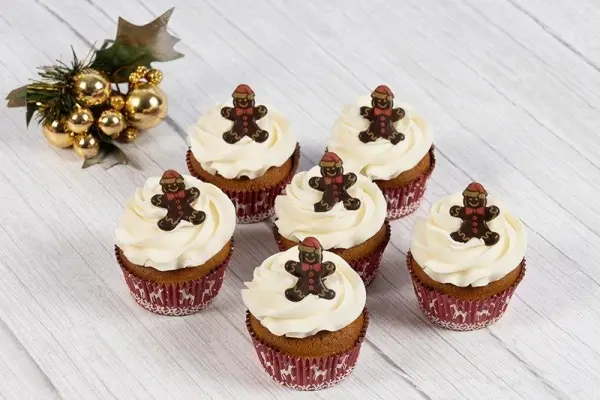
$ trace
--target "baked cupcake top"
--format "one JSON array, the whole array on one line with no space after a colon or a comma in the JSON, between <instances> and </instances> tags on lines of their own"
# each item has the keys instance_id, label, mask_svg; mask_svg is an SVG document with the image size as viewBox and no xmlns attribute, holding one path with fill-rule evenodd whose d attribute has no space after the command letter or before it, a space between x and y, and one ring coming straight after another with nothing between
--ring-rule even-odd
<instances>
[{"instance_id":1,"label":"baked cupcake top","mask_svg":"<svg viewBox=\"0 0 600 400\"><path fill-rule=\"evenodd\" d=\"M527 240L527 234L523 223L497 199L489 195L480 183L471 183L463 192L444 197L432 206L427 219L417 221L411 238L411 252L414 259L429 277L441 283L449 283L461 287L471 286L475 287L484 286L503 277L519 266L525 255Z\"/></svg>"},{"instance_id":2,"label":"baked cupcake top","mask_svg":"<svg viewBox=\"0 0 600 400\"><path fill-rule=\"evenodd\" d=\"M349 248L362 243L376 234L381 228L385 221L387 209L386 200L380 189L370 180L364 176L344 172L342 160L334 153L326 152L319 164L308 171L296 174L289 185L285 187L285 194L277 197L275 201L276 226L283 237L298 242L309 236L314 236L319 240L325 249L340 248Z\"/></svg>"},{"instance_id":3,"label":"baked cupcake top","mask_svg":"<svg viewBox=\"0 0 600 400\"><path fill-rule=\"evenodd\" d=\"M256 105L252 89L247 85L238 85L232 95L233 100L223 104L218 104L200 117L191 130L188 137L192 153L203 169L212 174L218 174L229 179L244 177L252 179L262 176L269 168L283 165L292 155L296 146L296 138L286 118L271 106Z\"/></svg>"},{"instance_id":4,"label":"baked cupcake top","mask_svg":"<svg viewBox=\"0 0 600 400\"><path fill-rule=\"evenodd\" d=\"M162 271L166 271L201 265L218 253L232 237L236 223L235 209L230 199L217 187L187 175L183 176L174 171L170 170L164 173L162 177L154 177L147 179L143 187L137 188L133 196L127 201L124 212L119 216L115 233L116 244L122 251L126 258L134 264L153 267Z\"/></svg>"},{"instance_id":5,"label":"baked cupcake top","mask_svg":"<svg viewBox=\"0 0 600 400\"><path fill-rule=\"evenodd\" d=\"M299 245L267 258L254 272L252 281L245 283L247 289L242 290L243 301L252 315L260 321L262 325L275 335L297 338L309 337L321 331L337 331L347 326L359 317L363 311L366 301L366 293L364 284L360 277L342 258L331 252L324 251L318 240L313 237L308 237Z\"/></svg>"},{"instance_id":6,"label":"baked cupcake top","mask_svg":"<svg viewBox=\"0 0 600 400\"><path fill-rule=\"evenodd\" d=\"M365 96L361 97L353 104L344 106L341 116L336 120L328 146L329 150L335 152L343 159L348 170L362 174L374 180L390 180L415 167L431 148L433 140L427 121L410 105L402 103L395 106L393 101L394 95L386 85L380 85L373 92L371 97Z\"/></svg>"}]
</instances>

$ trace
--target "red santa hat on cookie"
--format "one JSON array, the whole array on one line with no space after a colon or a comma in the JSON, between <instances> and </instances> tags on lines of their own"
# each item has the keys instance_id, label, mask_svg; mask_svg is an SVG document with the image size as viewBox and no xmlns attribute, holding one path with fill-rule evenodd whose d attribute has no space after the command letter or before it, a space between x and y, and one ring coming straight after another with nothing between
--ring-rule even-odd
<instances>
[{"instance_id":1,"label":"red santa hat on cookie","mask_svg":"<svg viewBox=\"0 0 600 400\"><path fill-rule=\"evenodd\" d=\"M172 170L168 170L163 173L163 174L160 180L160 184L167 184L176 183L181 183L184 181L182 176L176 171Z\"/></svg>"},{"instance_id":2,"label":"red santa hat on cookie","mask_svg":"<svg viewBox=\"0 0 600 400\"><path fill-rule=\"evenodd\" d=\"M484 198L487 196L487 192L483 186L480 183L474 182L470 184L469 184L467 188L463 191L463 196L472 197Z\"/></svg>"},{"instance_id":3,"label":"red santa hat on cookie","mask_svg":"<svg viewBox=\"0 0 600 400\"><path fill-rule=\"evenodd\" d=\"M255 94L254 92L248 85L244 84L239 84L236 88L232 94L233 97L239 99L253 99Z\"/></svg>"},{"instance_id":4,"label":"red santa hat on cookie","mask_svg":"<svg viewBox=\"0 0 600 400\"><path fill-rule=\"evenodd\" d=\"M323 156L319 163L320 167L341 167L342 165L342 161L341 159L336 153L332 152L326 152Z\"/></svg>"},{"instance_id":5,"label":"red santa hat on cookie","mask_svg":"<svg viewBox=\"0 0 600 400\"><path fill-rule=\"evenodd\" d=\"M299 245L299 247L300 251L310 253L318 252L318 253L322 252L322 247L319 241L314 237L306 237Z\"/></svg>"},{"instance_id":6,"label":"red santa hat on cookie","mask_svg":"<svg viewBox=\"0 0 600 400\"><path fill-rule=\"evenodd\" d=\"M394 94L393 93L388 86L384 85L380 85L372 92L371 96L374 98L386 100L390 101L394 98Z\"/></svg>"}]
</instances>

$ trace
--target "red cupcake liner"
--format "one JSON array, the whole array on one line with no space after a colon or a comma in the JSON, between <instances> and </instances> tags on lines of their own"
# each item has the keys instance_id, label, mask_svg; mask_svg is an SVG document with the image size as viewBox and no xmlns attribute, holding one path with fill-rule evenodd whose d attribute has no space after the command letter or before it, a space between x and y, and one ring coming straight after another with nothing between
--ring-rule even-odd
<instances>
[{"instance_id":1,"label":"red cupcake liner","mask_svg":"<svg viewBox=\"0 0 600 400\"><path fill-rule=\"evenodd\" d=\"M265 343L257 337L250 324L250 312L246 311L246 325L261 365L271 378L282 385L296 390L311 391L324 389L340 383L344 379L353 371L358 360L360 349L365 337L369 321L369 316L366 308L363 313L365 321L361 333L354 346L345 352L328 357L316 358L288 355Z\"/></svg>"},{"instance_id":2,"label":"red cupcake liner","mask_svg":"<svg viewBox=\"0 0 600 400\"><path fill-rule=\"evenodd\" d=\"M470 331L484 328L498 321L506 311L510 300L516 288L524 276L526 267L524 258L521 264L521 272L515 283L500 293L483 299L469 300L463 300L456 297L447 295L438 290L425 285L414 273L412 266L412 256L410 251L407 256L407 264L413 283L413 287L418 300L419 306L430 321L443 328L458 331Z\"/></svg>"},{"instance_id":3,"label":"red cupcake liner","mask_svg":"<svg viewBox=\"0 0 600 400\"><path fill-rule=\"evenodd\" d=\"M259 222L269 218L274 214L274 208L275 198L283 192L285 188L291 181L296 171L299 164L300 152L300 147L298 143L292 157L292 167L289 174L286 179L274 186L258 190L241 191L225 189L221 188L226 195L231 199L235 206L237 219L237 223L246 224ZM191 149L188 149L186 156L186 161L188 169L192 176L201 179L194 170L191 159L192 155Z\"/></svg>"},{"instance_id":4,"label":"red cupcake liner","mask_svg":"<svg viewBox=\"0 0 600 400\"><path fill-rule=\"evenodd\" d=\"M131 295L138 304L147 310L157 314L169 316L183 316L195 313L210 305L218 294L222 286L224 274L233 250L233 240L226 260L216 268L202 278L180 283L172 283L164 284L137 277L128 270L123 261L119 247L115 246L115 253Z\"/></svg>"},{"instance_id":5,"label":"red cupcake liner","mask_svg":"<svg viewBox=\"0 0 600 400\"><path fill-rule=\"evenodd\" d=\"M385 238L377 248L369 254L357 259L350 260L344 259L360 276L366 286L368 286L375 278L380 265L383 253L390 240L391 234L391 228L390 224L387 220L384 222L386 229L386 234ZM281 252L285 251L288 249L282 241L282 237L275 224L273 227L273 232L278 247ZM333 251L330 249L326 249L324 250Z\"/></svg>"},{"instance_id":6,"label":"red cupcake liner","mask_svg":"<svg viewBox=\"0 0 600 400\"><path fill-rule=\"evenodd\" d=\"M380 188L382 191L387 201L387 215L388 219L393 220L406 216L417 210L421 202L425 192L428 180L434 170L435 166L434 146L432 146L429 151L431 159L431 164L428 172L407 183L407 184L399 188Z\"/></svg>"}]
</instances>

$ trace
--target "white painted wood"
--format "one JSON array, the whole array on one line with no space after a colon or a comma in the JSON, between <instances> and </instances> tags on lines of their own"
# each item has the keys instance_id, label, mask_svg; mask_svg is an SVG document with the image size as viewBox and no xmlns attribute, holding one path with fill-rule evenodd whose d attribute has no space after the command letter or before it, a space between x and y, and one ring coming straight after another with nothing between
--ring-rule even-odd
<instances>
[{"instance_id":1,"label":"white painted wood","mask_svg":"<svg viewBox=\"0 0 600 400\"><path fill-rule=\"evenodd\" d=\"M595 266L600 258L600 214L594 200L600 195L599 70L596 21L600 8L592 2L495 1L375 1L285 2L280 0L176 2L171 28L183 40L177 47L186 58L159 66L165 73L164 88L170 99L169 120L127 148L142 169L123 168L79 170L79 161L68 151L51 149L35 126L25 130L22 110L1 108L0 161L0 204L6 205L0 222L0 348L0 396L7 398L313 398L493 399L596 398L600 363L600 274ZM244 308L238 293L256 265L276 250L268 223L240 227L236 233L236 251L223 288L213 307L185 319L157 317L139 308L130 297L112 255L114 221L128 195L149 176L160 174L166 167L184 170L185 130L204 109L227 97L239 82L249 82L266 102L276 105L292 120L303 147L302 169L313 166L325 146L329 130L343 103L381 83L388 83L402 100L415 104L430 120L435 130L438 164L422 207L414 215L393 223L393 239L385 254L379 277L368 290L372 322L357 371L340 386L313 395L291 392L276 385L260 369L243 324ZM473 178L510 203L529 228L528 272L505 317L489 329L468 333L447 332L431 326L418 310L404 263L412 225L436 198L463 188ZM3 94L34 76L36 65L50 63L59 55L68 60L70 44L83 55L93 43L114 35L118 15L142 24L171 7L162 1L74 0L0 0L0 85Z\"/></svg>"}]
</instances>

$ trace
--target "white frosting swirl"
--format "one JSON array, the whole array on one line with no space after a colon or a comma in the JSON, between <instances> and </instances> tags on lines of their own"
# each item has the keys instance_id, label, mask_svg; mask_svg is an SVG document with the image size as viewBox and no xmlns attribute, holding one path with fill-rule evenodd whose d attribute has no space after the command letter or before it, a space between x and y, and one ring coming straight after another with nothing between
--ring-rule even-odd
<instances>
[{"instance_id":1,"label":"white frosting swirl","mask_svg":"<svg viewBox=\"0 0 600 400\"><path fill-rule=\"evenodd\" d=\"M433 138L426 120L408 104L398 103L393 106L403 108L406 113L404 117L394 124L397 131L405 134L405 139L394 146L389 140L381 138L369 143L362 143L359 138L359 133L368 128L370 122L359 114L360 106L371 106L371 97L365 96L359 98L355 104L345 106L340 117L336 120L328 146L328 150L336 153L342 159L347 170L362 174L374 180L389 180L395 178L402 173L413 168L427 153L432 146Z\"/></svg>"},{"instance_id":2,"label":"white frosting swirl","mask_svg":"<svg viewBox=\"0 0 600 400\"><path fill-rule=\"evenodd\" d=\"M349 248L364 242L380 230L385 221L387 209L385 197L377 185L364 176L359 175L356 183L348 189L348 193L353 197L360 199L361 205L359 209L354 211L346 210L340 201L329 212L314 212L314 204L322 199L323 193L314 189L309 186L309 178L321 176L320 169L317 165L307 172L301 172L295 175L290 184L286 186L285 195L278 196L275 201L275 212L278 219L275 222L280 234L289 239L298 242L309 236L316 237L325 249L338 248Z\"/></svg>"},{"instance_id":3,"label":"white frosting swirl","mask_svg":"<svg viewBox=\"0 0 600 400\"><path fill-rule=\"evenodd\" d=\"M519 265L524 258L527 242L527 234L523 223L502 204L491 196L488 196L488 206L496 205L500 210L500 214L487 224L489 228L500 235L499 242L492 246L486 246L482 239L472 238L466 243L459 243L451 239L450 234L458 230L462 222L460 218L452 217L449 213L450 208L455 205L463 206L463 197L460 192L452 195L444 197L433 205L426 220L418 220L412 233L411 246L411 253L415 260L423 269L426 274L434 280L441 283L449 283L462 287L471 286L475 287L484 286L505 276Z\"/></svg>"},{"instance_id":4,"label":"white frosting swirl","mask_svg":"<svg viewBox=\"0 0 600 400\"><path fill-rule=\"evenodd\" d=\"M206 213L205 221L199 225L194 225L187 221L181 221L173 231L162 231L156 223L166 215L167 210L151 205L151 199L154 195L162 193L159 177L148 178L142 188L137 188L134 194L127 202L124 213L119 216L115 232L116 244L133 264L149 266L165 271L201 265L218 253L232 237L236 224L236 216L234 207L231 201L218 187L189 176L183 175L186 188L195 187L201 192L199 197L191 206Z\"/></svg>"},{"instance_id":5,"label":"white frosting swirl","mask_svg":"<svg viewBox=\"0 0 600 400\"><path fill-rule=\"evenodd\" d=\"M335 292L335 297L330 300L322 299L312 293L299 302L289 301L285 296L285 290L294 286L298 279L285 270L285 263L289 260L299 261L299 248L295 246L286 251L273 255L264 261L259 267L254 270L253 281L245 283L247 289L242 290L242 298L249 311L274 335L301 338L309 337L321 331L337 331L347 326L359 317L365 307L366 297L365 285L360 277L342 258L331 252L323 251L323 262L331 261L335 264L336 268L334 273L325 279L325 286Z\"/></svg>"},{"instance_id":6,"label":"white frosting swirl","mask_svg":"<svg viewBox=\"0 0 600 400\"><path fill-rule=\"evenodd\" d=\"M229 179L239 178L243 176L253 179L261 176L271 167L278 167L284 164L292 155L296 146L296 138L286 118L274 108L267 106L268 112L266 116L257 121L259 127L270 132L266 142L258 143L246 136L233 145L224 141L223 134L231 128L232 122L222 117L220 111L225 106L233 107L231 101L227 104L219 104L200 117L196 124L191 128L188 138L193 155L203 168L211 174L218 174Z\"/></svg>"}]
</instances>

